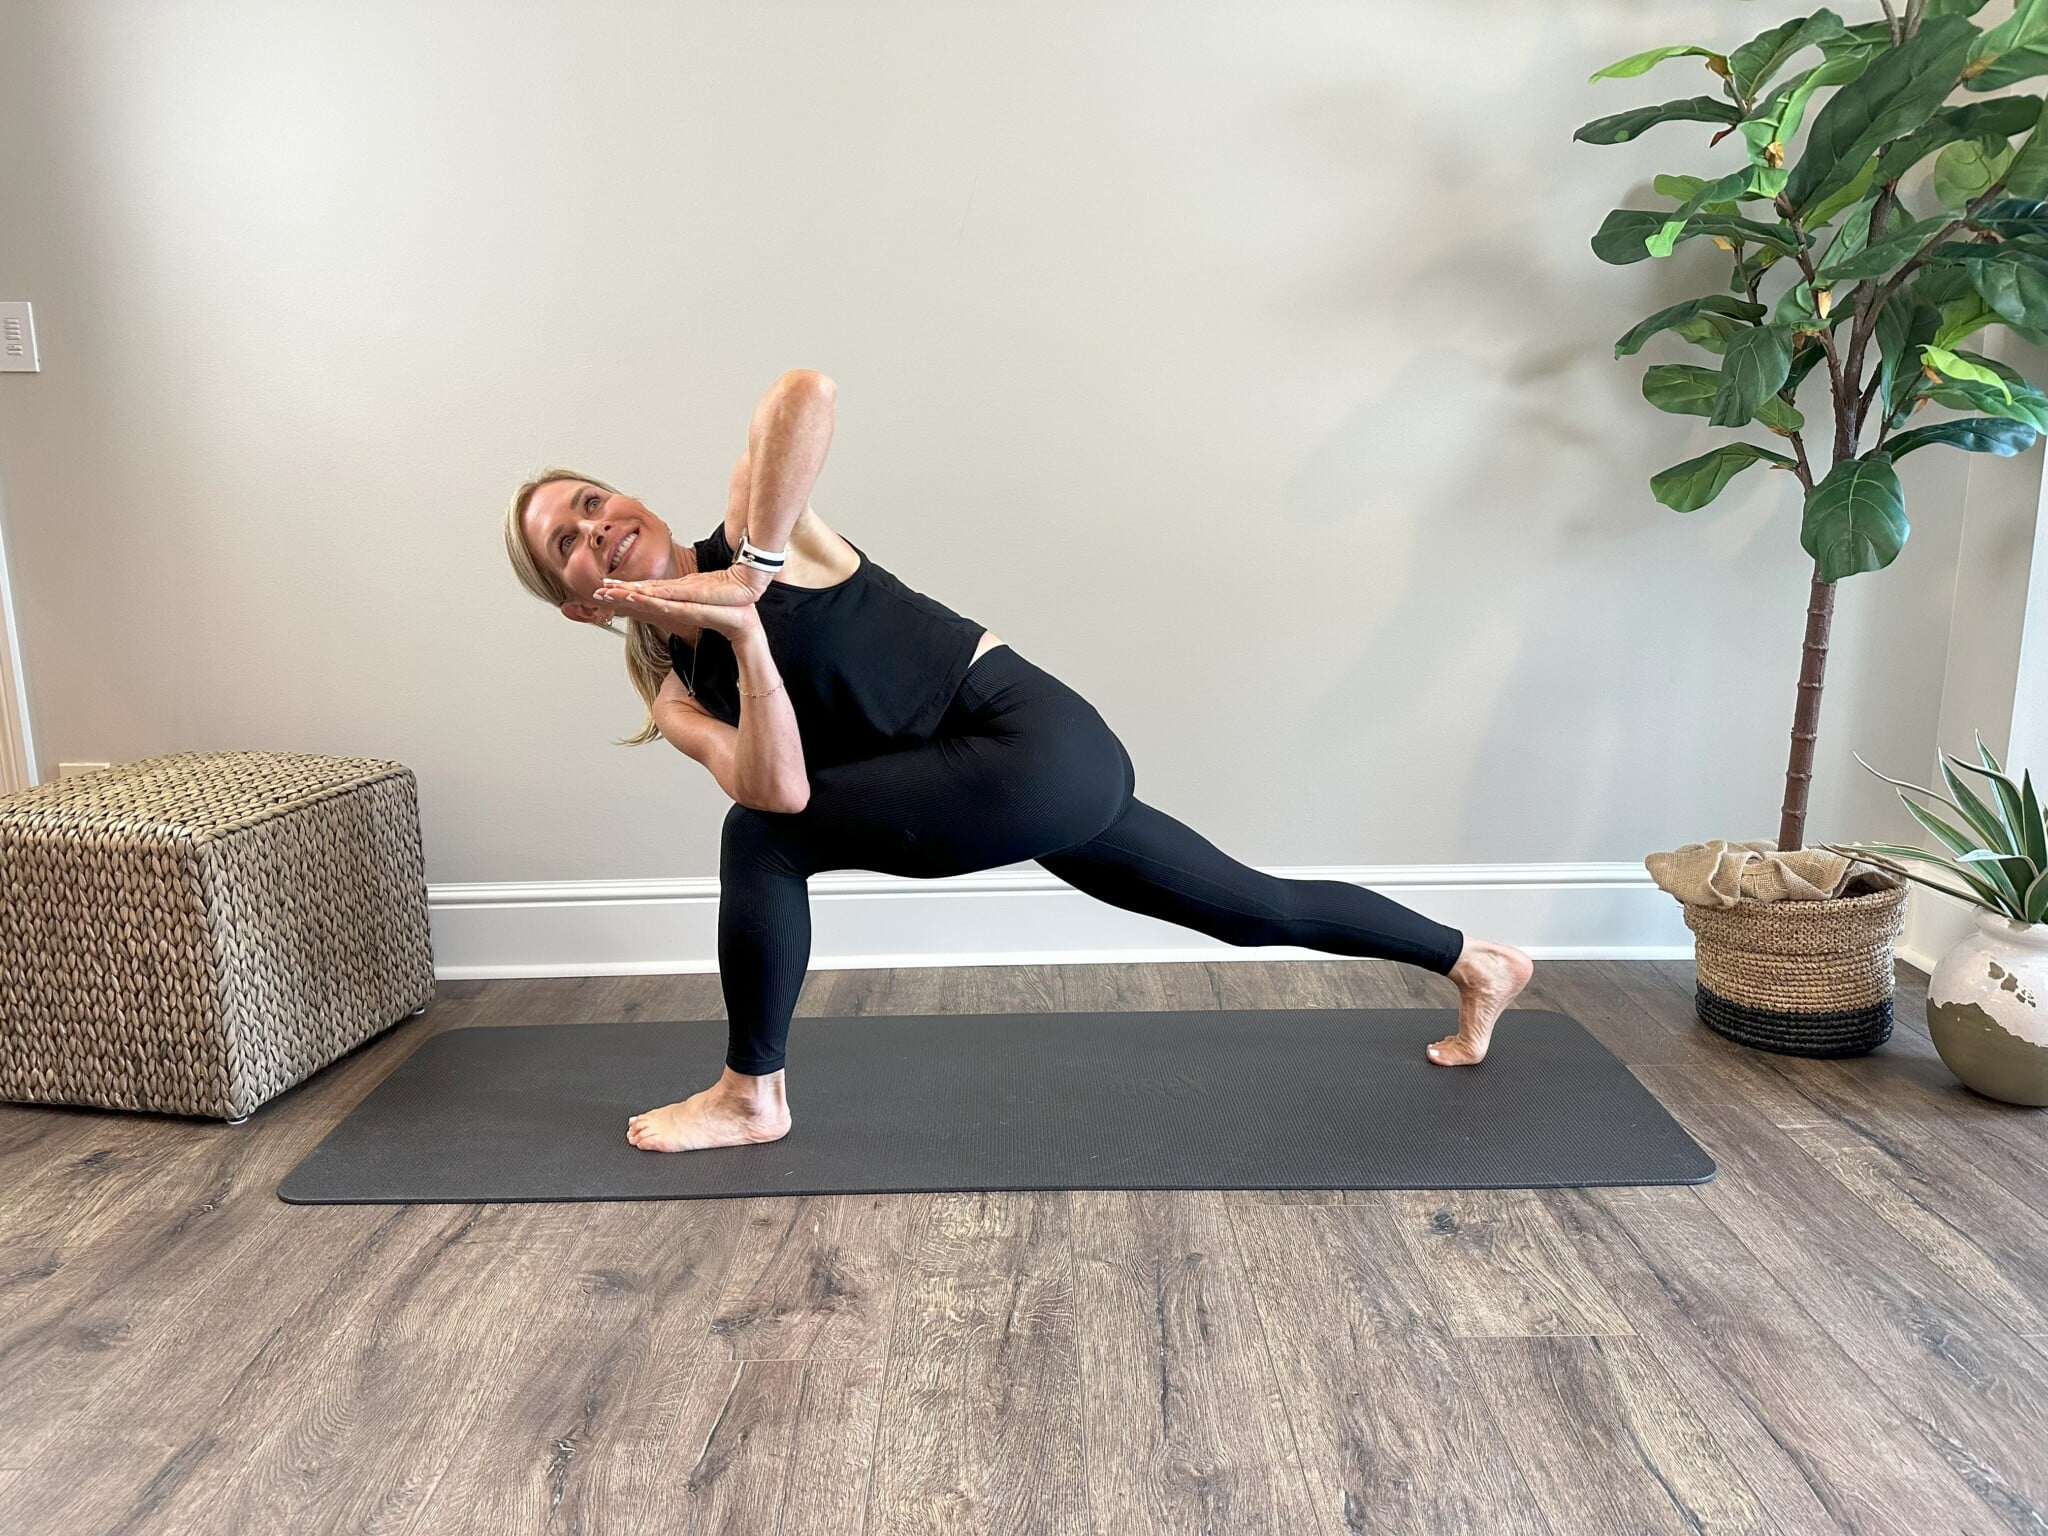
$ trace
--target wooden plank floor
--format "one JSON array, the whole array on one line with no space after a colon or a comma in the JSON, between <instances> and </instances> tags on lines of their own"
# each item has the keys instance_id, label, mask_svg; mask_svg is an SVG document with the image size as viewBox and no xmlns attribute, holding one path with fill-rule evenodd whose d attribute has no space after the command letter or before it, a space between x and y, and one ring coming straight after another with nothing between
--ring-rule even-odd
<instances>
[{"instance_id":1,"label":"wooden plank floor","mask_svg":"<svg viewBox=\"0 0 2048 1536\"><path fill-rule=\"evenodd\" d=\"M1925 975L1900 965L1895 1039L1867 1059L1817 1063L1752 1053L1711 1036L1691 1016L1691 962L1541 961L1523 1004L1570 1012L1620 1055L1717 1159L1721 1176L1702 1187L1502 1192L1049 1192L462 1206L288 1206L274 1185L396 1063L440 1028L482 1024L721 1016L716 976L442 984L434 1006L237 1125L48 1107L0 1105L0 1531L30 1533L372 1532L1143 1533L2040 1532L2048 1528L2048 1114L1999 1106L1956 1087L1923 1032ZM801 1014L1378 1006L1454 1008L1449 983L1409 967L1332 961L826 972L808 978ZM789 1093L800 1126L805 1095L799 1060Z\"/></svg>"}]
</instances>

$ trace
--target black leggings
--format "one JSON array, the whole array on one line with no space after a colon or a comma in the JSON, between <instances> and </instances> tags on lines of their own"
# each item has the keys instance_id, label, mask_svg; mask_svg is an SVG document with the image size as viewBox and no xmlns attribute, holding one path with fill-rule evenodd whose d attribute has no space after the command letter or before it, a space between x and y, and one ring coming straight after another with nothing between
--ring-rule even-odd
<instances>
[{"instance_id":1,"label":"black leggings","mask_svg":"<svg viewBox=\"0 0 2048 1536\"><path fill-rule=\"evenodd\" d=\"M853 868L928 880L1030 859L1099 901L1189 927L1237 946L1295 945L1339 954L1393 959L1448 975L1463 949L1463 934L1369 889L1337 880L1285 880L1237 863L1187 826L1134 798L1134 767L1121 742L1084 697L1004 644L973 664L934 736L916 747L814 771L806 808L788 815L733 805L723 824L717 950L730 1027L727 1064L738 1073L761 1076L783 1068L786 1033L810 962L811 931L807 878L820 871Z\"/></svg>"}]
</instances>

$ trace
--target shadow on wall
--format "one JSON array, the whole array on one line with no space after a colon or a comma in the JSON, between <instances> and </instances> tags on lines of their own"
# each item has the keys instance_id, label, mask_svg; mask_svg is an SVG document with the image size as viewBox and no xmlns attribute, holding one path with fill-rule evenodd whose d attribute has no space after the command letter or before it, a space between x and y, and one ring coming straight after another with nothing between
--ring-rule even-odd
<instances>
[{"instance_id":1,"label":"shadow on wall","mask_svg":"<svg viewBox=\"0 0 2048 1536\"><path fill-rule=\"evenodd\" d=\"M1726 282L1725 254L1701 246L1622 269L1600 262L1587 243L1608 207L1662 205L1649 183L1603 185L1554 187L1536 156L1516 160L1497 117L1460 129L1439 114L1409 174L1455 191L1450 217L1385 207L1359 223L1366 243L1338 274L1309 278L1292 319L1363 338L1372 364L1356 405L1280 492L1280 510L1315 543L1367 523L1358 609L1337 619L1351 663L1313 705L1309 740L1339 756L1363 745L1408 759L1458 813L1460 842L1497 860L1627 860L1692 837L1775 836L1811 566L1799 543L1801 491L1789 473L1750 471L1705 509L1681 516L1651 497L1649 475L1728 438L1703 421L1660 414L1639 395L1645 365L1705 354L1671 341L1617 361L1612 343L1643 315ZM1334 197L1365 201L1380 172L1386 102L1355 92L1348 108L1320 99L1311 113L1322 150L1341 143ZM1425 728L1410 742L1372 743L1373 700L1395 694ZM1839 651L1877 587L1869 575L1839 597L1833 634ZM1474 739L1464 765L1431 755L1436 740ZM1831 823L1832 798L1816 789L1808 828ZM1801 394L1809 415L1826 407L1825 375ZM1532 571L1564 577L1568 601L1529 579ZM1556 96L1548 85L1529 81L1527 100ZM1579 121L1541 124L1566 140Z\"/></svg>"}]
</instances>

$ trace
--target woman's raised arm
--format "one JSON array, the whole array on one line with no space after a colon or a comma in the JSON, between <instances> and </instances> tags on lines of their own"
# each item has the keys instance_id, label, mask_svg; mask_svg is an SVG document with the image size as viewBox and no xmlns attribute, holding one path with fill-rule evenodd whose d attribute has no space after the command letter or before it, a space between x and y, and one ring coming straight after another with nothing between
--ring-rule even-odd
<instances>
[{"instance_id":1,"label":"woman's raised arm","mask_svg":"<svg viewBox=\"0 0 2048 1536\"><path fill-rule=\"evenodd\" d=\"M816 371L799 369L783 374L757 404L750 426L747 460L749 470L748 503L744 533L756 547L767 550L785 549L822 469L834 427L836 386L830 378Z\"/></svg>"}]
</instances>

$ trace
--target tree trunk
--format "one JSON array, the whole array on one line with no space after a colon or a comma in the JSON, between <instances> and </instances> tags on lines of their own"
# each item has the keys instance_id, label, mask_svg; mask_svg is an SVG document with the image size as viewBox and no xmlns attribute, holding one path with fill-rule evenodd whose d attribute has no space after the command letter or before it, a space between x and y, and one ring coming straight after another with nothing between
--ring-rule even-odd
<instances>
[{"instance_id":1,"label":"tree trunk","mask_svg":"<svg viewBox=\"0 0 2048 1536\"><path fill-rule=\"evenodd\" d=\"M1788 852L1802 848L1808 800L1836 584L1821 579L1817 562L1811 584L1791 746L1777 842L1779 851Z\"/></svg>"}]
</instances>

